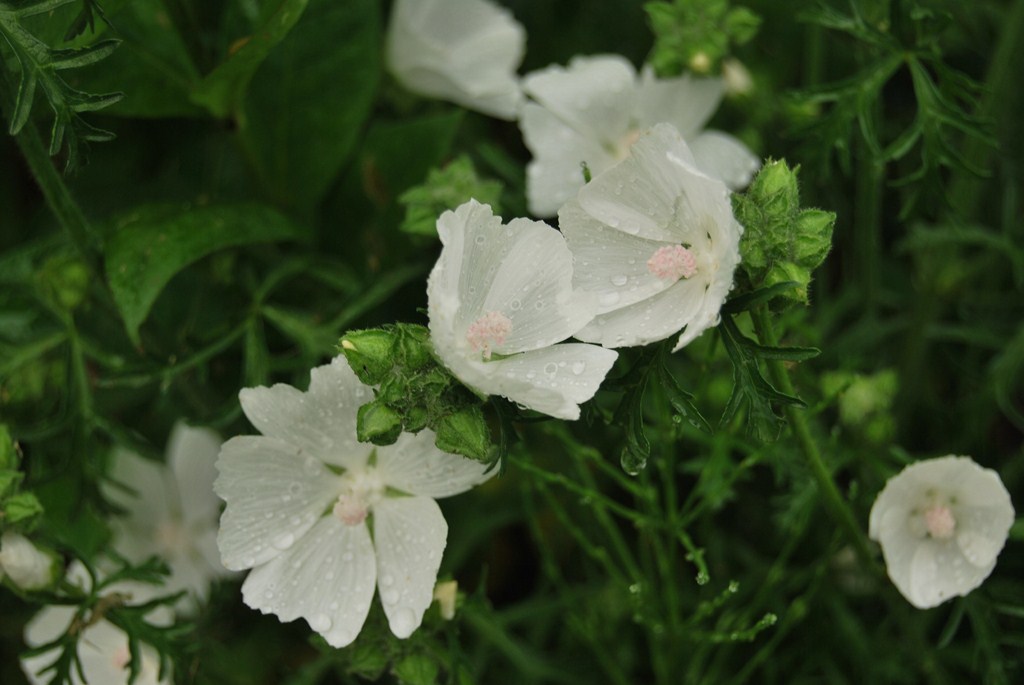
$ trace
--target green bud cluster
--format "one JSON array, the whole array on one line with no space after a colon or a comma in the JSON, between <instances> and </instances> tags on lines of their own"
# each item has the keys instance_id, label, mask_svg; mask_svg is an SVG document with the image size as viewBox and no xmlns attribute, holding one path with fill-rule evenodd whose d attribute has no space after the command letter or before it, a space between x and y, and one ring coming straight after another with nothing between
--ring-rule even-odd
<instances>
[{"instance_id":1,"label":"green bud cluster","mask_svg":"<svg viewBox=\"0 0 1024 685\"><path fill-rule=\"evenodd\" d=\"M721 60L730 55L730 45L741 45L751 40L760 28L761 18L749 9L742 7L730 7L729 0L676 0L649 2L644 5L655 37L655 42L649 62L660 77L676 76L685 71L691 71L700 74L718 73Z\"/></svg>"},{"instance_id":2,"label":"green bud cluster","mask_svg":"<svg viewBox=\"0 0 1024 685\"><path fill-rule=\"evenodd\" d=\"M83 302L86 296L89 284L89 271L85 263L77 257L70 255L58 255L50 258L42 265L36 275L36 279L39 289L45 298L59 308L68 311L73 311Z\"/></svg>"},{"instance_id":3,"label":"green bud cluster","mask_svg":"<svg viewBox=\"0 0 1024 685\"><path fill-rule=\"evenodd\" d=\"M768 160L744 194L733 194L733 207L736 218L745 228L740 244L741 268L752 288L763 288L787 282L799 284L779 295L784 299L804 304L808 303L808 289L813 270L819 266L830 250L835 213L815 209L801 209L797 178L799 167L790 169L784 160Z\"/></svg>"},{"instance_id":4,"label":"green bud cluster","mask_svg":"<svg viewBox=\"0 0 1024 685\"><path fill-rule=\"evenodd\" d=\"M400 227L406 233L436 237L436 218L445 211L454 209L471 198L491 206L495 214L500 214L500 199L503 187L498 181L480 179L470 159L463 155L443 167L431 170L424 184L411 188L400 197L399 202L406 207L405 217Z\"/></svg>"},{"instance_id":5,"label":"green bud cluster","mask_svg":"<svg viewBox=\"0 0 1024 685\"><path fill-rule=\"evenodd\" d=\"M379 328L351 331L340 340L340 348L357 376L365 384L374 387L375 398L360 407L357 416L357 436L360 441L380 445L392 445L403 431L413 433L429 428L436 433L435 443L439 449L485 462L491 460L494 449L479 399L458 382L434 357L427 327L400 323Z\"/></svg>"}]
</instances>

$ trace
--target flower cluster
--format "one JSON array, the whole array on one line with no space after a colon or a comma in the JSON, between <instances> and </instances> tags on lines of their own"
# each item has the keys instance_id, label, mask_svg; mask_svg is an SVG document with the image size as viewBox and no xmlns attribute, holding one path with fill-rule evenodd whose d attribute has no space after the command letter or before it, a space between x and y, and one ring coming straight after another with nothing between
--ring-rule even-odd
<instances>
[{"instance_id":1,"label":"flower cluster","mask_svg":"<svg viewBox=\"0 0 1024 685\"><path fill-rule=\"evenodd\" d=\"M499 118L518 120L526 145L534 157L527 170L527 196L531 213L539 217L551 217L582 188L586 180L582 165L596 176L626 158L642 131L660 123L672 124L689 145L694 166L736 190L747 185L760 162L741 142L727 133L703 129L724 95L727 82L722 78L684 76L660 80L648 64L638 74L632 63L618 55L578 56L565 67L553 65L518 78L514 75L523 56L525 33L506 10L487 0L399 0L393 8L388 36L388 66L405 88L423 95L445 99Z\"/></svg>"}]
</instances>

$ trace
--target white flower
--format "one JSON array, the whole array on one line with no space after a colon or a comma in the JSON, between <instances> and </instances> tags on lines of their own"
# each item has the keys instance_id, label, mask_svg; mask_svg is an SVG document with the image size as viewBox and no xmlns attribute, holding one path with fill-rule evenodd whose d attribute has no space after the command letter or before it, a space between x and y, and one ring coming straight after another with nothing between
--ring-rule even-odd
<instances>
[{"instance_id":1,"label":"white flower","mask_svg":"<svg viewBox=\"0 0 1024 685\"><path fill-rule=\"evenodd\" d=\"M112 522L115 532L115 550L136 564L153 555L163 557L172 572L163 585L167 593L189 591L179 604L179 609L192 612L207 597L211 581L230 574L220 563L216 540L220 503L212 489L216 474L215 463L222 440L211 430L190 427L178 422L174 427L168 440L166 466L124 450L115 451L111 473L113 480L135 492L112 486L104 487L104 493L127 512Z\"/></svg>"},{"instance_id":2,"label":"white flower","mask_svg":"<svg viewBox=\"0 0 1024 685\"><path fill-rule=\"evenodd\" d=\"M55 555L46 553L35 546L31 541L20 534L9 531L0 536L0 579L5 574L15 586L26 591L38 590L53 584L60 572L60 563Z\"/></svg>"},{"instance_id":3,"label":"white flower","mask_svg":"<svg viewBox=\"0 0 1024 685\"><path fill-rule=\"evenodd\" d=\"M870 513L869 536L881 544L889 576L903 596L918 609L932 608L953 597L966 595L981 584L991 573L1014 520L1014 513L1009 494L995 471L981 467L969 457L949 456L914 463L889 480L875 501Z\"/></svg>"},{"instance_id":4,"label":"white flower","mask_svg":"<svg viewBox=\"0 0 1024 685\"><path fill-rule=\"evenodd\" d=\"M515 72L522 59L525 47L525 32L508 11L487 0L397 0L393 7L387 37L386 54L389 69L402 85L412 92L453 102L502 119L514 119L523 97Z\"/></svg>"},{"instance_id":5,"label":"white flower","mask_svg":"<svg viewBox=\"0 0 1024 685\"><path fill-rule=\"evenodd\" d=\"M232 570L253 569L241 588L246 605L289 622L301 617L332 646L341 647L354 641L367 615L376 585L393 634L405 639L418 627L431 598L447 536L447 525L435 499L461 493L488 479L495 472L482 464L439 451L429 429L414 435L403 433L393 446L377 447L356 441L356 414L372 391L359 382L343 356L338 356L331 364L313 369L308 393L284 384L241 390L242 410L263 436L234 437L221 448L215 490L227 503L218 540L224 564Z\"/></svg>"},{"instance_id":6,"label":"white flower","mask_svg":"<svg viewBox=\"0 0 1024 685\"><path fill-rule=\"evenodd\" d=\"M534 156L527 169L527 193L531 213L541 217L550 217L584 185L581 163L586 163L592 175L596 176L627 156L641 130L663 122L672 124L689 144L698 168L735 189L746 186L760 162L742 143L725 133L701 129L717 108L723 94L722 79L681 77L673 79L657 79L648 67L638 76L629 60L617 55L575 57L566 68L554 66L526 75L523 80L523 91L535 101L523 105L520 122L526 145Z\"/></svg>"},{"instance_id":7,"label":"white flower","mask_svg":"<svg viewBox=\"0 0 1024 685\"><path fill-rule=\"evenodd\" d=\"M734 269L739 262L739 240L743 229L733 217L728 191L723 183L698 172L689 149L677 132L668 124L660 124L642 134L633 145L631 155L587 184L559 213L559 224L575 260L574 285L597 297L598 309L595 319L575 335L580 339L610 347L635 346L661 340L685 328L673 350L678 350L719 321L719 310L732 286Z\"/></svg>"},{"instance_id":8,"label":"white flower","mask_svg":"<svg viewBox=\"0 0 1024 685\"><path fill-rule=\"evenodd\" d=\"M436 225L444 248L428 280L429 326L434 347L443 364L466 385L484 395L501 395L518 404L558 418L573 420L579 418L579 404L591 398L614 362L617 353L581 343L554 345L575 333L594 316L593 298L572 289L572 257L561 234L544 223L517 218L505 226L489 207L473 200L441 215Z\"/></svg>"},{"instance_id":9,"label":"white flower","mask_svg":"<svg viewBox=\"0 0 1024 685\"><path fill-rule=\"evenodd\" d=\"M128 683L130 673L129 666L131 656L127 634L104 618L84 627L78 636L77 649L85 680L84 682L75 668L71 668L71 682L77 685L87 682L91 685L119 685ZM66 632L75 615L75 607L52 605L44 608L31 619L25 628L25 643L30 647L37 647L51 642ZM159 655L149 644L140 643L141 665L135 685L169 685L172 681L169 668L163 679L159 679ZM52 680L53 672L39 673L59 657L58 651L48 651L21 661L22 670L33 685L42 685ZM140 583L122 582L110 586L104 593L122 593L134 600L143 600L153 594L153 589ZM170 610L162 606L154 609L146 615L146 620L154 625L169 625L172 619ZM76 562L68 569L68 581L81 585L89 578L81 563Z\"/></svg>"}]
</instances>

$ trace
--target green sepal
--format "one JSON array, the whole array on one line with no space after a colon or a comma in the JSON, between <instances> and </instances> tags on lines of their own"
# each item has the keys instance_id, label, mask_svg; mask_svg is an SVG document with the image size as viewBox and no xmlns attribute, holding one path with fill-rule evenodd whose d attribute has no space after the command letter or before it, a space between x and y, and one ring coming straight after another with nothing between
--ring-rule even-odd
<instances>
[{"instance_id":1,"label":"green sepal","mask_svg":"<svg viewBox=\"0 0 1024 685\"><path fill-rule=\"evenodd\" d=\"M480 462L491 462L491 444L490 433L482 411L478 405L469 405L440 418L434 427L436 434L435 445L443 451L462 455Z\"/></svg>"},{"instance_id":2,"label":"green sepal","mask_svg":"<svg viewBox=\"0 0 1024 685\"><path fill-rule=\"evenodd\" d=\"M368 442L378 445L389 445L395 443L402 430L402 418L395 410L377 399L360 407L357 414L357 439L361 442Z\"/></svg>"}]
</instances>

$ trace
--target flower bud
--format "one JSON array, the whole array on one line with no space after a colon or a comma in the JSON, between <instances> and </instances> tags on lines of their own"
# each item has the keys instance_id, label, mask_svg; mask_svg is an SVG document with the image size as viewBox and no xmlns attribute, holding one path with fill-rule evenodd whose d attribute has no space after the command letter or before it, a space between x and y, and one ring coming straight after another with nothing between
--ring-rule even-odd
<instances>
[{"instance_id":1,"label":"flower bud","mask_svg":"<svg viewBox=\"0 0 1024 685\"><path fill-rule=\"evenodd\" d=\"M435 427L436 434L435 445L443 451L460 454L481 462L487 462L491 457L491 445L490 434L480 407L476 405L470 405L439 419Z\"/></svg>"},{"instance_id":2,"label":"flower bud","mask_svg":"<svg viewBox=\"0 0 1024 685\"><path fill-rule=\"evenodd\" d=\"M382 329L368 329L348 332L340 342L341 350L358 378L365 384L373 386L378 385L383 381L394 366L396 336L393 331Z\"/></svg>"},{"instance_id":3,"label":"flower bud","mask_svg":"<svg viewBox=\"0 0 1024 685\"><path fill-rule=\"evenodd\" d=\"M357 439L361 442L369 442L376 445L389 445L395 443L402 430L402 418L395 410L378 400L360 406L357 416Z\"/></svg>"},{"instance_id":4,"label":"flower bud","mask_svg":"<svg viewBox=\"0 0 1024 685\"><path fill-rule=\"evenodd\" d=\"M42 550L22 535L9 531L0 536L0 568L14 585L25 591L39 590L51 585L59 578L61 570L60 560L54 551Z\"/></svg>"}]
</instances>

